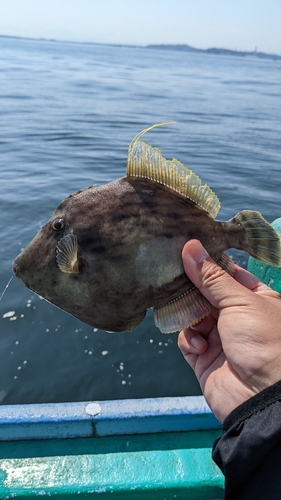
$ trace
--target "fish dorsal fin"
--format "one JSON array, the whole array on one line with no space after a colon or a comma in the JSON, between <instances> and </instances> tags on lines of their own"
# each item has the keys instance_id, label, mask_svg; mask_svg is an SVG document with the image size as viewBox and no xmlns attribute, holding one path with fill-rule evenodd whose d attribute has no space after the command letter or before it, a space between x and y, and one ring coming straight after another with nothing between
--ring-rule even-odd
<instances>
[{"instance_id":1,"label":"fish dorsal fin","mask_svg":"<svg viewBox=\"0 0 281 500\"><path fill-rule=\"evenodd\" d=\"M132 140L128 150L128 157L126 173L127 177L134 177L148 179L163 185L171 189L194 202L207 212L211 217L215 218L220 208L220 201L216 195L207 184L203 185L200 178L197 175L175 158L171 160L164 158L160 150L151 146L145 142L138 139L148 131L158 126L166 125L166 123L160 123L152 126L142 131Z\"/></svg>"}]
</instances>

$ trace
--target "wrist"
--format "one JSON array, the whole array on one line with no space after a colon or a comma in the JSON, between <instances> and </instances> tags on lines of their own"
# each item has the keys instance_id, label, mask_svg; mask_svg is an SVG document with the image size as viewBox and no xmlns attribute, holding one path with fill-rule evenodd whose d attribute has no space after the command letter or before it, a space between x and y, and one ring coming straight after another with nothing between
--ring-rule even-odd
<instances>
[{"instance_id":1,"label":"wrist","mask_svg":"<svg viewBox=\"0 0 281 500\"><path fill-rule=\"evenodd\" d=\"M237 384L237 374L231 370L227 373L223 373L220 378L216 377L215 385L212 380L207 380L205 386L201 388L208 404L216 417L221 423L238 407L256 395L256 392L246 384L241 384L240 378Z\"/></svg>"},{"instance_id":2,"label":"wrist","mask_svg":"<svg viewBox=\"0 0 281 500\"><path fill-rule=\"evenodd\" d=\"M223 424L223 432L227 431L231 426L238 422L240 422L245 420L255 413L264 409L264 408L277 401L281 401L281 379L279 381L270 386L246 400L238 406L233 409L225 418L222 422Z\"/></svg>"}]
</instances>

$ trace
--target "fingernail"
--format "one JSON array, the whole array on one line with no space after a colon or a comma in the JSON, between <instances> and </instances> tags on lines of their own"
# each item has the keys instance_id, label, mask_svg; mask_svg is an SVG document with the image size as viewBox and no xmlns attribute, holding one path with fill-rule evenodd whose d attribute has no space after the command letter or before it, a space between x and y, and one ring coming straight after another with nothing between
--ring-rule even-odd
<instances>
[{"instance_id":1,"label":"fingernail","mask_svg":"<svg viewBox=\"0 0 281 500\"><path fill-rule=\"evenodd\" d=\"M208 256L208 254L205 249L200 242L201 241L196 240L196 242L190 247L190 251L189 252L194 261L198 263L202 263Z\"/></svg>"},{"instance_id":2,"label":"fingernail","mask_svg":"<svg viewBox=\"0 0 281 500\"><path fill-rule=\"evenodd\" d=\"M191 240L187 242L183 249L182 257L184 262L189 263L192 261L198 263L202 263L208 256L208 254L200 242L201 241L195 240Z\"/></svg>"},{"instance_id":3,"label":"fingernail","mask_svg":"<svg viewBox=\"0 0 281 500\"><path fill-rule=\"evenodd\" d=\"M197 350L198 350L202 347L203 343L202 340L196 337L192 337L190 340L190 344Z\"/></svg>"}]
</instances>

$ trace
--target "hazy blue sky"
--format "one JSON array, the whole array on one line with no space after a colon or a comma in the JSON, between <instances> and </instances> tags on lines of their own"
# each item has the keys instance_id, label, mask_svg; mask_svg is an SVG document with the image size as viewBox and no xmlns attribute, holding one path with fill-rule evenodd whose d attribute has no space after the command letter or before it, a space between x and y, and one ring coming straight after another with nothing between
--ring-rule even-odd
<instances>
[{"instance_id":1,"label":"hazy blue sky","mask_svg":"<svg viewBox=\"0 0 281 500\"><path fill-rule=\"evenodd\" d=\"M55 38L61 40L144 45L154 43L185 43L199 48L220 47L241 50L254 50L256 46L259 51L281 53L281 0L0 0L0 34L17 36Z\"/></svg>"}]
</instances>

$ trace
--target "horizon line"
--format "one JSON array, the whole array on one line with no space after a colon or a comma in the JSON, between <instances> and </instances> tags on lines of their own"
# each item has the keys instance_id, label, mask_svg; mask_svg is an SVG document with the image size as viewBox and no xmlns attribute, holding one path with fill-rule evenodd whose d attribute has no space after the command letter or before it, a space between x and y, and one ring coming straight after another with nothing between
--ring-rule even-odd
<instances>
[{"instance_id":1,"label":"horizon line","mask_svg":"<svg viewBox=\"0 0 281 500\"><path fill-rule=\"evenodd\" d=\"M275 58L273 57L281 58L281 55L277 54L270 53L258 51L256 49L252 51L246 50L228 49L221 47L211 47L206 49L202 49L191 46L186 43L176 43L172 44L168 43L156 43L144 45L131 44L98 42L88 41L59 40L54 38L50 38L40 37L41 38L15 35L6 35L0 34L0 38L10 38L27 40L36 41L42 41L60 43L84 44L97 45L117 47L140 48L153 48L158 49L165 46L167 51L170 47L172 51L177 47L187 47L190 51L199 52L205 52L209 53L213 50L218 51L225 51L233 54L242 55L258 55L256 56L263 55L270 58Z\"/></svg>"}]
</instances>

